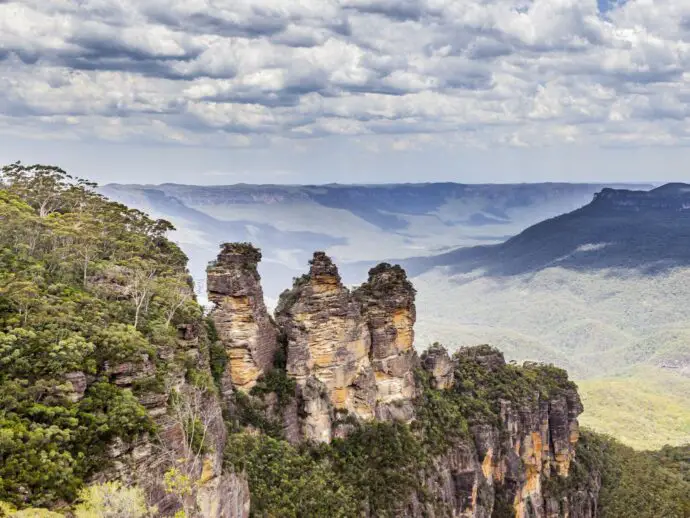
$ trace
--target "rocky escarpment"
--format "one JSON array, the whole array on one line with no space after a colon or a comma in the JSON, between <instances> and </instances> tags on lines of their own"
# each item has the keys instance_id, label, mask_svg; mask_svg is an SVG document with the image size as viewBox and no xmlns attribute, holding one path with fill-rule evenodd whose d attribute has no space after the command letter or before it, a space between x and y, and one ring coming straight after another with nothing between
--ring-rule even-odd
<instances>
[{"instance_id":1,"label":"rocky escarpment","mask_svg":"<svg viewBox=\"0 0 690 518\"><path fill-rule=\"evenodd\" d=\"M690 184L672 183L648 191L605 188L594 196L594 207L605 208L610 210L634 212L645 211L661 211L684 212L690 211Z\"/></svg>"},{"instance_id":2,"label":"rocky escarpment","mask_svg":"<svg viewBox=\"0 0 690 518\"><path fill-rule=\"evenodd\" d=\"M338 448L346 448L351 434L359 437L370 423L383 422L412 429L423 455L414 469L415 477L406 481L408 498L398 500L393 515L413 517L445 517L594 518L597 514L598 473L583 476L577 465L576 447L579 435L577 416L583 411L576 389L562 370L537 364L507 365L501 353L487 346L463 349L452 357L437 343L418 358L414 350L415 292L402 267L382 264L371 270L367 282L352 291L343 285L336 266L322 251L314 254L309 273L295 280L293 287L281 294L273 325L258 298L261 292L256 266L259 256L254 250L249 261L236 257L236 248L226 244L214 268L209 269L209 286L217 306L212 315L229 358L223 383L248 393L235 401L235 410L244 408L248 427L297 444L326 443L341 439ZM238 307L232 297L255 297ZM380 515L365 505L364 516ZM393 427L389 432L395 435L403 429ZM235 340L240 324L242 340Z\"/></svg>"},{"instance_id":3,"label":"rocky escarpment","mask_svg":"<svg viewBox=\"0 0 690 518\"><path fill-rule=\"evenodd\" d=\"M183 509L188 517L219 518L245 518L249 516L250 496L247 479L244 475L225 468L223 464L223 452L227 438L221 403L212 384L206 334L199 320L179 326L176 339L166 344L158 344L155 357L143 357L140 361L111 365L109 375L117 387L132 391L146 410L154 425L151 432L127 441L116 440L108 446L106 467L95 476L94 483L115 480L144 488L149 502L157 508L161 516L170 516ZM165 479L172 473L176 473L189 484L189 490L171 491ZM74 387L73 398L78 399L84 396L84 382L89 383L75 372L67 376Z\"/></svg>"},{"instance_id":4,"label":"rocky escarpment","mask_svg":"<svg viewBox=\"0 0 690 518\"><path fill-rule=\"evenodd\" d=\"M432 388L442 390L448 389L453 386L454 378L454 370L455 366L448 354L447 350L439 344L435 343L426 350L422 355L421 359L424 370L430 374L430 381Z\"/></svg>"},{"instance_id":5,"label":"rocky escarpment","mask_svg":"<svg viewBox=\"0 0 690 518\"><path fill-rule=\"evenodd\" d=\"M414 341L414 325L416 318L416 310L414 301L415 291L402 268L384 263L370 270L368 280L354 292L354 298L360 302L363 314L371 335L371 349L369 355L376 379L377 397L377 419L407 421L412 419L414 414L412 402L416 392L413 370L417 362L417 357L413 347Z\"/></svg>"},{"instance_id":6,"label":"rocky escarpment","mask_svg":"<svg viewBox=\"0 0 690 518\"><path fill-rule=\"evenodd\" d=\"M383 265L371 270L368 282L353 293L343 286L336 265L322 252L316 252L311 263L310 272L296 281L292 289L282 293L276 312L276 322L284 334L287 345L287 372L300 386L306 415L304 431L307 439L328 442L339 431L333 429L334 416L346 414L361 420L370 420L375 417L381 420L410 421L413 415L412 400L415 395L413 372L416 357L413 347L413 326L415 318L414 291L401 268Z\"/></svg>"},{"instance_id":7,"label":"rocky escarpment","mask_svg":"<svg viewBox=\"0 0 690 518\"><path fill-rule=\"evenodd\" d=\"M475 399L479 393L490 400L490 407L482 413L470 415L468 436L434 459L424 486L434 498L423 506L414 498L404 515L413 517L430 516L450 516L479 517L502 516L553 518L564 516L590 518L597 516L597 497L600 485L598 473L591 473L583 480L570 477L579 435L577 417L583 409L575 387L562 378L562 370L528 364L519 369L506 365L502 353L487 346L459 350L452 360L438 345L424 355L423 367L431 374L432 385L437 386L440 380L447 380L447 365L452 363L456 379L450 389L461 401Z\"/></svg>"},{"instance_id":8,"label":"rocky escarpment","mask_svg":"<svg viewBox=\"0 0 690 518\"><path fill-rule=\"evenodd\" d=\"M222 378L222 391L226 395L236 389L247 391L253 387L259 377L272 365L277 345L277 331L268 314L264 300L257 265L261 258L261 254L257 249L246 243L224 244L216 261L208 268L207 275L208 292L209 300L217 306L212 315L218 335L228 357L226 370Z\"/></svg>"},{"instance_id":9,"label":"rocky escarpment","mask_svg":"<svg viewBox=\"0 0 690 518\"><path fill-rule=\"evenodd\" d=\"M333 410L346 411L361 419L370 419L374 417L376 401L376 385L368 355L371 347L371 338L359 306L350 293L342 284L336 267L324 253L316 253L312 261L309 274L296 282L292 290L282 295L276 313L276 321L285 334L287 342L287 373L296 380L302 391L308 423L305 429L307 439L328 442L332 438L331 422ZM322 390L327 397L322 402L320 394Z\"/></svg>"}]
</instances>

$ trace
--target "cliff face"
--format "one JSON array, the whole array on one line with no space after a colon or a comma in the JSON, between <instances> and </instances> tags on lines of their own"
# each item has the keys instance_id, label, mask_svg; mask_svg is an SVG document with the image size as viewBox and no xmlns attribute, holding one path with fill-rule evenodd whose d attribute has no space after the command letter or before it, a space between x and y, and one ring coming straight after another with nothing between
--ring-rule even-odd
<instances>
[{"instance_id":1,"label":"cliff face","mask_svg":"<svg viewBox=\"0 0 690 518\"><path fill-rule=\"evenodd\" d=\"M385 420L408 421L413 417L412 400L415 394L413 371L416 357L413 347L413 326L415 318L414 291L403 270L385 265L372 270L368 282L353 293L343 286L337 268L323 252L316 252L312 261L309 274L296 281L292 289L283 293L276 311L276 322L287 339L287 373L297 381L308 418L304 436L309 439L328 443L338 431L332 429L333 416L347 414L362 420ZM327 398L323 399L316 387L322 385Z\"/></svg>"},{"instance_id":2,"label":"cliff face","mask_svg":"<svg viewBox=\"0 0 690 518\"><path fill-rule=\"evenodd\" d=\"M403 269L398 266L382 264L370 270L368 281L354 292L354 296L361 304L364 317L371 334L371 349L369 354L376 381L377 395L377 419L407 421L413 418L412 400L415 396L415 385L413 371L417 358L413 348L414 338L413 326L416 319L416 310L414 302L415 292Z\"/></svg>"},{"instance_id":3,"label":"cliff face","mask_svg":"<svg viewBox=\"0 0 690 518\"><path fill-rule=\"evenodd\" d=\"M196 321L179 327L177 340L169 345L157 347L156 358L143 358L141 362L113 365L110 374L115 384L121 388L133 390L155 424L155 431L127 443L117 440L109 446L107 455L111 461L109 467L98 474L94 481L118 480L144 488L148 499L164 517L183 509L191 517L216 518L245 518L249 517L250 495L245 475L223 468L223 456L227 435L220 401L212 387L209 358L200 322ZM165 479L170 470L174 470L189 481L191 490L183 495L167 490ZM76 390L73 397L80 398L84 393ZM190 430L189 422L197 423Z\"/></svg>"},{"instance_id":4,"label":"cliff face","mask_svg":"<svg viewBox=\"0 0 690 518\"><path fill-rule=\"evenodd\" d=\"M401 267L382 264L370 271L368 281L352 292L343 285L335 264L322 252L315 253L308 272L281 295L273 325L263 305L256 265L260 256L256 250L227 245L209 272L209 296L217 305L212 316L228 355L228 366L222 379L224 393L240 389L268 419L282 424L283 437L293 443L312 442L329 443L374 420L411 424L413 429L423 429L428 415L418 416L430 391L462 411L450 432L467 428L455 441L438 438L444 445L420 470L419 486L394 514L411 517L436 517L595 518L599 481L596 473L573 484L571 475L579 433L577 418L583 409L574 386L561 370L529 364L519 367L506 364L501 353L487 346L460 350L452 359L441 346L435 345L418 358L414 350L415 292ZM283 407L277 404L282 396L271 392L263 378L270 373L276 351L282 348L285 355L284 375L296 388ZM420 368L427 373L425 382L416 371ZM234 494L243 494L236 480Z\"/></svg>"},{"instance_id":5,"label":"cliff face","mask_svg":"<svg viewBox=\"0 0 690 518\"><path fill-rule=\"evenodd\" d=\"M445 516L476 518L488 517L545 518L567 517L574 518L592 518L597 516L597 496L600 485L597 473L581 487L573 486L556 492L552 489L568 479L579 435L577 416L583 411L576 389L568 387L552 395L541 395L535 386L535 393L528 398L514 401L498 398L497 421L471 425L468 437L434 460L425 483L426 491L434 497L422 505L422 498L415 496L403 514L410 517ZM432 386L448 381L447 365L452 364L456 370L459 363L472 365L484 375L501 378L508 370L501 353L484 346L462 350L452 361L441 347L435 347L423 359L423 366L431 375Z\"/></svg>"},{"instance_id":6,"label":"cliff face","mask_svg":"<svg viewBox=\"0 0 690 518\"><path fill-rule=\"evenodd\" d=\"M250 390L262 374L272 365L277 343L277 331L270 318L265 305L257 265L261 258L260 252L249 244L225 244L216 261L207 271L209 300L217 305L212 317L220 339L226 351L228 358L227 367L222 379L222 390L225 396L235 388L244 391Z\"/></svg>"},{"instance_id":7,"label":"cliff face","mask_svg":"<svg viewBox=\"0 0 690 518\"><path fill-rule=\"evenodd\" d=\"M349 292L342 284L336 267L324 253L316 253L312 262L309 274L298 282L292 291L282 296L276 315L276 322L284 330L287 340L287 372L303 388L312 377L323 385L328 395L328 403L337 411L347 411L361 419L371 419L374 415L376 400L375 382L368 356L371 345L371 338L361 313L361 309ZM326 429L309 438L330 441L330 435ZM325 417L329 404L320 405L324 425L330 420Z\"/></svg>"},{"instance_id":8,"label":"cliff face","mask_svg":"<svg viewBox=\"0 0 690 518\"><path fill-rule=\"evenodd\" d=\"M676 183L671 183L649 191L617 189L606 188L595 195L594 204L598 207L611 209L619 211L654 211L685 212L690 211L690 184Z\"/></svg>"}]
</instances>

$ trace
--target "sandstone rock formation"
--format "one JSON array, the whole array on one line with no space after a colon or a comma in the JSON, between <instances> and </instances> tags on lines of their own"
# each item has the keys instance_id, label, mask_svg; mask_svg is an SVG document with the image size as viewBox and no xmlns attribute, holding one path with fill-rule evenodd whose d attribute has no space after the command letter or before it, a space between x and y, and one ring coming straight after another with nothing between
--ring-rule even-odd
<instances>
[{"instance_id":1,"label":"sandstone rock formation","mask_svg":"<svg viewBox=\"0 0 690 518\"><path fill-rule=\"evenodd\" d=\"M302 396L308 409L308 437L329 442L331 422L328 408L317 395L317 382L322 385L328 396L328 403L336 410L346 410L361 419L372 419L375 414L377 389L374 375L369 358L371 338L359 304L342 284L336 267L323 252L316 252L312 261L309 274L296 281L292 289L282 294L276 312L276 322L285 334L287 341L287 371L302 388Z\"/></svg>"},{"instance_id":2,"label":"sandstone rock formation","mask_svg":"<svg viewBox=\"0 0 690 518\"><path fill-rule=\"evenodd\" d=\"M596 518L597 495L600 483L597 474L593 474L588 489L556 494L549 490L549 482L559 477L568 475L578 437L577 417L582 411L582 406L576 391L572 389L554 397L544 398L537 393L530 400L518 402L501 399L500 424L475 425L470 430L470 440L462 443L433 461L432 475L426 480L426 489L437 498L436 506L419 504L421 499L414 498L400 515L409 517L446 516L437 509L451 510L452 516L467 517L488 517L502 513L519 518L554 518L567 516L571 518ZM458 354L465 356L490 373L506 367L502 353L484 346L459 350ZM431 353L425 355L422 364L433 378L439 364L434 359L444 356L442 348L432 348Z\"/></svg>"},{"instance_id":3,"label":"sandstone rock formation","mask_svg":"<svg viewBox=\"0 0 690 518\"><path fill-rule=\"evenodd\" d=\"M247 479L242 473L234 473L224 467L223 456L227 435L219 398L212 391L189 382L188 377L189 369L210 379L209 358L204 348L200 347L199 325L181 326L175 346L160 346L157 351L157 362L144 358L139 362L129 362L111 367L115 383L120 387L137 390L137 397L155 423L156 431L154 435L140 437L128 444L116 439L110 446L108 452L111 462L109 466L98 474L94 481L118 480L144 488L150 501L157 507L162 516L171 516L181 509L186 509L190 518L249 518L250 497ZM165 472L174 467L193 482L193 491L183 497L167 493L164 482ZM204 430L204 450L195 449L193 439L186 423L195 419ZM81 376L72 375L69 380L74 384L80 382ZM157 380L149 389L149 382Z\"/></svg>"},{"instance_id":4,"label":"sandstone rock formation","mask_svg":"<svg viewBox=\"0 0 690 518\"><path fill-rule=\"evenodd\" d=\"M260 251L248 244L242 243L224 244L216 262L207 270L209 300L217 305L211 314L220 339L226 350L228 357L227 369L222 381L222 391L226 396L234 388L247 392L255 384L257 379L272 365L277 345L277 331L270 318L265 305L257 267L261 257Z\"/></svg>"},{"instance_id":5,"label":"sandstone rock formation","mask_svg":"<svg viewBox=\"0 0 690 518\"><path fill-rule=\"evenodd\" d=\"M421 361L423 368L430 374L432 387L439 390L444 390L449 388L453 385L454 377L454 365L446 349L438 344L434 344L422 354Z\"/></svg>"},{"instance_id":6,"label":"sandstone rock formation","mask_svg":"<svg viewBox=\"0 0 690 518\"><path fill-rule=\"evenodd\" d=\"M362 311L371 335L371 351L369 355L376 380L377 396L377 418L410 421L413 416L412 400L415 395L415 386L413 370L417 357L413 347L414 339L413 327L416 319L416 310L414 302L415 290L401 267L383 263L370 270L368 281L355 291L354 296L362 306Z\"/></svg>"},{"instance_id":7,"label":"sandstone rock formation","mask_svg":"<svg viewBox=\"0 0 690 518\"><path fill-rule=\"evenodd\" d=\"M414 290L401 267L384 264L370 270L368 281L352 292L342 284L336 265L322 252L315 253L308 274L296 280L293 287L282 294L272 324L263 305L256 264L260 255L255 249L237 245L226 245L216 265L209 269L210 298L218 305L213 314L221 340L228 351L230 365L223 379L223 389L229 394L236 388L247 392L271 366L277 348L285 347L285 374L296 382L296 392L288 405L278 405L276 393L249 394L250 399L260 397L265 414L282 425L285 438L293 443L309 441L326 443L348 435L354 422L375 419L408 422L415 420L415 398L426 389L415 384L414 369L420 366L427 371L431 389L454 391L463 382L460 361L483 373L486 379L510 379L512 366L507 366L501 353L487 346L464 349L451 358L443 347L434 345L418 359L413 347L415 313ZM491 417L475 423L455 446L435 457L421 475L424 489L402 504L396 515L417 518L513 516L517 518L595 518L599 483L596 473L583 485L558 492L558 479L569 476L579 433L577 417L583 410L576 390L556 379L554 392L521 385L521 397L498 397ZM242 476L213 470L211 497L199 490L201 508L241 508L247 502ZM216 503L219 491L233 502Z\"/></svg>"},{"instance_id":8,"label":"sandstone rock formation","mask_svg":"<svg viewBox=\"0 0 690 518\"><path fill-rule=\"evenodd\" d=\"M369 280L352 293L342 284L336 265L322 252L315 252L309 273L296 281L292 289L282 293L276 312L276 322L287 338L287 371L303 388L312 377L324 385L330 404L335 412L346 412L362 420L377 419L409 422L413 416L412 400L415 396L414 367L417 358L413 348L415 312L413 287L400 267L383 264L370 271ZM312 423L305 435L328 442L333 434L323 429L316 430L315 426L331 427L326 408L321 402L313 399L314 390L302 390L302 397ZM317 408L323 413L317 418L315 412Z\"/></svg>"}]
</instances>

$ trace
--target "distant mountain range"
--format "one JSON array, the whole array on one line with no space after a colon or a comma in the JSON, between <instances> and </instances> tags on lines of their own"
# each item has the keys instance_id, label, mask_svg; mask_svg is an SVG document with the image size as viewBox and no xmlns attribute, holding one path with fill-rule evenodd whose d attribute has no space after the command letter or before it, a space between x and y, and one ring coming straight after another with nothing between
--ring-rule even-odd
<instances>
[{"instance_id":1,"label":"distant mountain range","mask_svg":"<svg viewBox=\"0 0 690 518\"><path fill-rule=\"evenodd\" d=\"M489 246L465 247L441 255L403 260L403 264L413 276L437 266L449 266L452 273L469 272L479 268L487 275L496 276L517 275L536 272L552 266L585 271L610 268L636 269L642 273L651 274L690 264L690 184L668 184L649 191L615 189L607 188L596 194L593 201L580 209L549 219L532 226L503 243Z\"/></svg>"},{"instance_id":2,"label":"distant mountain range","mask_svg":"<svg viewBox=\"0 0 690 518\"><path fill-rule=\"evenodd\" d=\"M414 278L420 294L418 340L421 344L438 340L455 347L486 341L500 347L510 358L549 361L565 366L579 378L587 409L582 422L615 435L638 447L690 441L690 244L690 185L670 184L648 191L603 188L586 207L537 223L501 244L463 248L435 256L399 260Z\"/></svg>"},{"instance_id":3,"label":"distant mountain range","mask_svg":"<svg viewBox=\"0 0 690 518\"><path fill-rule=\"evenodd\" d=\"M151 185L106 185L101 190L107 196L172 221L179 230L173 236L189 254L194 277L202 281L205 264L216 255L219 243L227 241L250 241L264 250L264 261L260 267L267 295L273 299L294 276L300 275L314 250L325 250L341 264L363 260L376 261L391 257L408 257L438 254L456 247L501 242L536 222L582 206L607 185L554 183L503 185L470 185L450 183L423 184L288 186L278 185L191 186L173 184Z\"/></svg>"}]
</instances>

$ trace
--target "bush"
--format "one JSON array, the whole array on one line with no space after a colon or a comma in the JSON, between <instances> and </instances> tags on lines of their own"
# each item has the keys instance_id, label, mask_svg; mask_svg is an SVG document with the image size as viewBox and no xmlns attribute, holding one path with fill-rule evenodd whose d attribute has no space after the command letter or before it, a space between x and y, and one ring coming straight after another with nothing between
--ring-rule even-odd
<instances>
[{"instance_id":1,"label":"bush","mask_svg":"<svg viewBox=\"0 0 690 518\"><path fill-rule=\"evenodd\" d=\"M80 503L75 509L74 518L145 518L154 515L153 510L147 506L143 491L136 487L125 487L116 481L102 484L89 486L80 491Z\"/></svg>"},{"instance_id":2,"label":"bush","mask_svg":"<svg viewBox=\"0 0 690 518\"><path fill-rule=\"evenodd\" d=\"M252 494L252 516L274 516L289 517L324 516L339 518L349 518L358 515L360 497L353 488L342 481L327 460L317 461L307 453L302 453L287 443L264 435L252 436L243 433L230 435L225 454L226 461L236 470L246 470Z\"/></svg>"}]
</instances>

